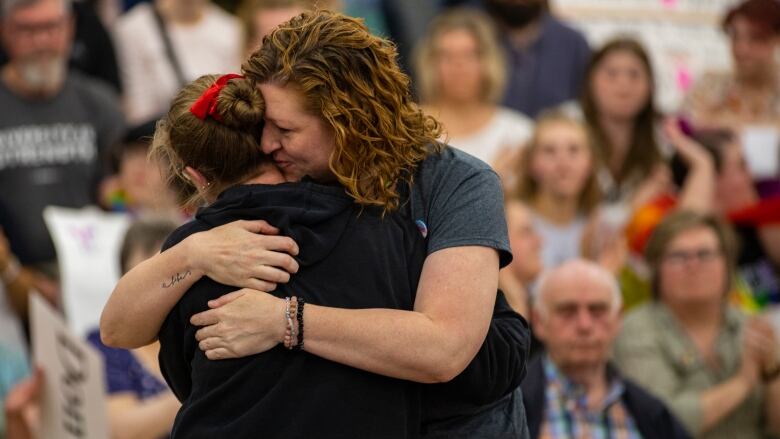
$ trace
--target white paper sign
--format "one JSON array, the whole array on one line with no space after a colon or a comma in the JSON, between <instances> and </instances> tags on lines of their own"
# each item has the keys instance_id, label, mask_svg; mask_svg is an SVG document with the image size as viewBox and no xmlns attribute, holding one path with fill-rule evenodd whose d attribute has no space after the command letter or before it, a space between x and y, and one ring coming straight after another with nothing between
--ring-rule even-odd
<instances>
[{"instance_id":1,"label":"white paper sign","mask_svg":"<svg viewBox=\"0 0 780 439\"><path fill-rule=\"evenodd\" d=\"M743 129L741 142L743 147L744 155L751 175L756 179L765 179L780 176L780 134L776 128L771 126L748 126Z\"/></svg>"},{"instance_id":2,"label":"white paper sign","mask_svg":"<svg viewBox=\"0 0 780 439\"><path fill-rule=\"evenodd\" d=\"M75 209L56 207L47 207L44 211L44 218L55 245L59 263L63 307L70 327L77 335L84 336L91 330L97 327L102 310L109 296L120 276L119 255L122 240L129 223L128 215L103 212L95 208Z\"/></svg>"},{"instance_id":3,"label":"white paper sign","mask_svg":"<svg viewBox=\"0 0 780 439\"><path fill-rule=\"evenodd\" d=\"M105 397L104 365L101 357L91 346L70 331L62 318L46 301L36 294L30 297L30 304L32 324L32 340L35 364L42 367L45 379L41 399L41 438L72 439L108 439L108 424Z\"/></svg>"}]
</instances>

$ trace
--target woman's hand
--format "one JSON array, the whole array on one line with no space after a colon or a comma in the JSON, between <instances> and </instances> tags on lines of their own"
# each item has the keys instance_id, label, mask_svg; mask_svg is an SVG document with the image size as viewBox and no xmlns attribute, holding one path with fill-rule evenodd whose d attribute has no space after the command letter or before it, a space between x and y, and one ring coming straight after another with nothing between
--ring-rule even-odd
<instances>
[{"instance_id":1,"label":"woman's hand","mask_svg":"<svg viewBox=\"0 0 780 439\"><path fill-rule=\"evenodd\" d=\"M771 324L762 318L757 317L751 319L746 323L744 331L744 345L746 349L750 349L755 355L759 365L762 375L768 374L776 369L780 360L780 345L778 342L778 337Z\"/></svg>"},{"instance_id":2,"label":"woman's hand","mask_svg":"<svg viewBox=\"0 0 780 439\"><path fill-rule=\"evenodd\" d=\"M196 334L200 349L204 351L207 357L212 360L244 357L267 351L283 341L287 325L285 316L286 304L284 300L264 292L248 289L242 289L208 302L211 309L192 316L190 322L196 326L203 326Z\"/></svg>"},{"instance_id":3,"label":"woman's hand","mask_svg":"<svg viewBox=\"0 0 780 439\"><path fill-rule=\"evenodd\" d=\"M676 118L669 117L664 120L664 132L668 140L675 150L688 165L692 167L699 166L713 166L713 159L703 146L690 137L683 133Z\"/></svg>"},{"instance_id":4,"label":"woman's hand","mask_svg":"<svg viewBox=\"0 0 780 439\"><path fill-rule=\"evenodd\" d=\"M296 273L299 267L293 256L298 254L298 246L290 237L278 236L279 230L262 220L249 221L239 220L207 231L194 234L185 240L190 240L190 257L192 266L204 273L209 277L222 284L262 291L274 291L277 283L288 283L291 273Z\"/></svg>"}]
</instances>

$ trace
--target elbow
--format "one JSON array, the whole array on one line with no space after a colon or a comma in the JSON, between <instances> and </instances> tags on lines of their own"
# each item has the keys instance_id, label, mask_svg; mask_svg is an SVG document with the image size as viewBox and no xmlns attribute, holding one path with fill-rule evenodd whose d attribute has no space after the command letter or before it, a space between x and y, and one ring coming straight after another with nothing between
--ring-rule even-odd
<instances>
[{"instance_id":1,"label":"elbow","mask_svg":"<svg viewBox=\"0 0 780 439\"><path fill-rule=\"evenodd\" d=\"M458 346L459 349L441 349L431 362L426 373L426 383L445 383L451 381L463 372L472 360L476 352L470 354L470 350L462 346Z\"/></svg>"},{"instance_id":2,"label":"elbow","mask_svg":"<svg viewBox=\"0 0 780 439\"><path fill-rule=\"evenodd\" d=\"M447 365L440 365L440 366L430 371L429 370L428 378L426 382L431 384L446 383L451 381L461 373L465 368L454 367Z\"/></svg>"},{"instance_id":3,"label":"elbow","mask_svg":"<svg viewBox=\"0 0 780 439\"><path fill-rule=\"evenodd\" d=\"M122 337L122 333L120 330L121 326L121 322L116 322L106 317L105 310L100 320L99 329L101 342L106 346L116 348L132 349L140 346L134 346L127 340Z\"/></svg>"},{"instance_id":4,"label":"elbow","mask_svg":"<svg viewBox=\"0 0 780 439\"><path fill-rule=\"evenodd\" d=\"M100 339L102 343L106 346L115 348L119 348L122 343L115 332L109 329L107 325L104 325L101 321L100 328Z\"/></svg>"}]
</instances>

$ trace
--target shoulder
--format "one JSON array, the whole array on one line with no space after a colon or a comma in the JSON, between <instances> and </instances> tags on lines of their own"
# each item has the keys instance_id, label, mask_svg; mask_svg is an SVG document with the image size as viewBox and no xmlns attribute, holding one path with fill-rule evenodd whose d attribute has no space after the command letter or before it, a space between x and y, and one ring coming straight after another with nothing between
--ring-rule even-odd
<instances>
[{"instance_id":1,"label":"shoulder","mask_svg":"<svg viewBox=\"0 0 780 439\"><path fill-rule=\"evenodd\" d=\"M219 27L227 31L238 31L240 28L240 21L234 16L225 11L218 6L212 4L208 6L206 13L206 21L204 21L208 26Z\"/></svg>"},{"instance_id":2,"label":"shoulder","mask_svg":"<svg viewBox=\"0 0 780 439\"><path fill-rule=\"evenodd\" d=\"M640 416L650 417L657 421L659 417L666 417L670 416L664 403L659 399L648 392L642 387L629 378L621 377L625 390L624 399L628 404L630 410L633 416Z\"/></svg>"},{"instance_id":3,"label":"shoulder","mask_svg":"<svg viewBox=\"0 0 780 439\"><path fill-rule=\"evenodd\" d=\"M67 86L71 87L76 93L79 98L85 100L97 114L95 115L103 114L107 111L121 112L120 108L119 97L110 85L96 78L90 77L74 70L68 70Z\"/></svg>"},{"instance_id":4,"label":"shoulder","mask_svg":"<svg viewBox=\"0 0 780 439\"><path fill-rule=\"evenodd\" d=\"M496 113L496 118L501 121L516 127L531 130L529 129L534 125L531 119L525 115L513 109L505 107L499 107Z\"/></svg>"},{"instance_id":5,"label":"shoulder","mask_svg":"<svg viewBox=\"0 0 780 439\"><path fill-rule=\"evenodd\" d=\"M587 41L582 33L567 23L551 15L547 15L543 24L545 37L553 39L559 43L574 44L576 45L570 48L574 49L578 46L588 47Z\"/></svg>"},{"instance_id":6,"label":"shoulder","mask_svg":"<svg viewBox=\"0 0 780 439\"><path fill-rule=\"evenodd\" d=\"M467 198L499 199L503 206L503 194L499 176L489 165L475 157L456 148L446 146L439 152L434 152L421 162L412 185L412 193L422 197L423 201L430 205L445 205Z\"/></svg>"},{"instance_id":7,"label":"shoulder","mask_svg":"<svg viewBox=\"0 0 780 439\"><path fill-rule=\"evenodd\" d=\"M116 31L118 35L137 38L139 37L143 38L145 34L125 35L124 34L141 30L147 30L153 22L153 12L152 7L149 3L141 2L119 17L116 24Z\"/></svg>"},{"instance_id":8,"label":"shoulder","mask_svg":"<svg viewBox=\"0 0 780 439\"><path fill-rule=\"evenodd\" d=\"M639 306L627 314L623 323L623 328L637 329L638 330L645 329L656 321L659 315L658 303L651 302Z\"/></svg>"},{"instance_id":9,"label":"shoulder","mask_svg":"<svg viewBox=\"0 0 780 439\"><path fill-rule=\"evenodd\" d=\"M617 339L615 348L616 352L639 349L655 344L658 340L658 336L657 325L660 319L664 319L657 303L652 302L641 305L627 314L623 321L622 327Z\"/></svg>"},{"instance_id":10,"label":"shoulder","mask_svg":"<svg viewBox=\"0 0 780 439\"><path fill-rule=\"evenodd\" d=\"M623 400L629 413L637 420L637 424L642 434L649 438L660 437L667 439L686 439L690 437L682 426L663 401L654 396L632 380L622 377L623 384L625 389Z\"/></svg>"},{"instance_id":11,"label":"shoulder","mask_svg":"<svg viewBox=\"0 0 780 439\"><path fill-rule=\"evenodd\" d=\"M433 152L420 163L418 171L418 178L426 181L430 180L437 183L445 181L462 180L477 176L493 177L498 178L494 170L488 165L482 161L456 148L446 146L439 152Z\"/></svg>"}]
</instances>

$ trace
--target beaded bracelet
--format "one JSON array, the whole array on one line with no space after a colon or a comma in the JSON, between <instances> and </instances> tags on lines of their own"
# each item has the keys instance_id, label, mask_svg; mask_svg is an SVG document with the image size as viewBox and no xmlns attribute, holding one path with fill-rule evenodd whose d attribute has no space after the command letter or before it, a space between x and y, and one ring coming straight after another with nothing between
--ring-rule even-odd
<instances>
[{"instance_id":1,"label":"beaded bracelet","mask_svg":"<svg viewBox=\"0 0 780 439\"><path fill-rule=\"evenodd\" d=\"M290 313L292 322L292 324L289 336L289 345L285 346L289 349L292 350L297 339L297 320L298 300L296 296L292 296L290 300L291 300L291 309Z\"/></svg>"},{"instance_id":2,"label":"beaded bracelet","mask_svg":"<svg viewBox=\"0 0 780 439\"><path fill-rule=\"evenodd\" d=\"M298 328L297 338L297 342L295 346L293 346L293 350L303 350L304 344L304 327L303 312L305 301L302 297L297 300L298 304L296 313Z\"/></svg>"},{"instance_id":3,"label":"beaded bracelet","mask_svg":"<svg viewBox=\"0 0 780 439\"><path fill-rule=\"evenodd\" d=\"M291 300L290 296L285 298L286 303L285 316L287 323L287 330L285 336L284 345L289 349L291 344L292 338L292 332L294 327L292 319L291 308Z\"/></svg>"}]
</instances>

